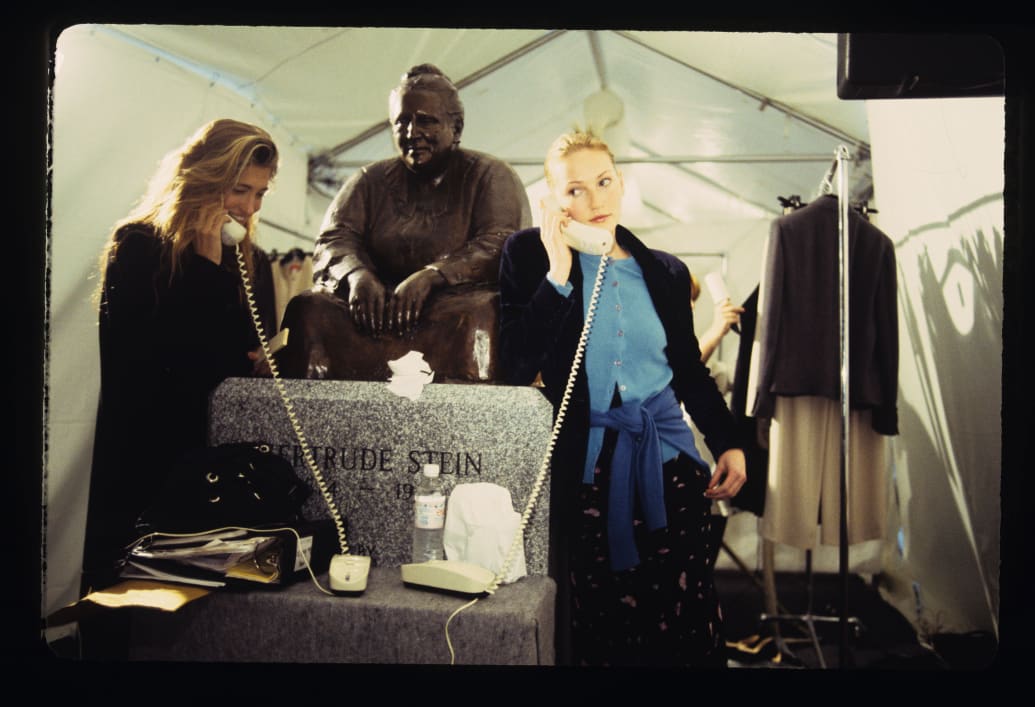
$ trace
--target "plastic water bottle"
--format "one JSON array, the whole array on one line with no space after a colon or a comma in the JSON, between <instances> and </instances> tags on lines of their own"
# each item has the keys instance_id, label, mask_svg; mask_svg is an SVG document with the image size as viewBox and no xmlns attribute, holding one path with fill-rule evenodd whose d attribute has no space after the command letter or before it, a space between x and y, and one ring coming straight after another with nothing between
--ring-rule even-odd
<instances>
[{"instance_id":1,"label":"plastic water bottle","mask_svg":"<svg viewBox=\"0 0 1035 707\"><path fill-rule=\"evenodd\" d=\"M424 464L420 481L415 492L414 515L413 562L417 563L432 560L445 560L445 555L443 539L446 508L446 497L443 492L443 485L440 476L440 467L436 464Z\"/></svg>"}]
</instances>

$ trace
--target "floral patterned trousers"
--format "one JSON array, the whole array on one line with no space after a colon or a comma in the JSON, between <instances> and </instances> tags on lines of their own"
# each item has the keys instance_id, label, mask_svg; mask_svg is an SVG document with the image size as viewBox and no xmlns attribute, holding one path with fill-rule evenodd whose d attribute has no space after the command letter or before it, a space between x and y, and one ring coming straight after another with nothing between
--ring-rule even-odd
<instances>
[{"instance_id":1,"label":"floral patterned trousers","mask_svg":"<svg viewBox=\"0 0 1035 707\"><path fill-rule=\"evenodd\" d=\"M647 530L638 506L635 513L635 534L640 564L626 571L614 572L609 567L606 525L607 482L615 435L608 429L593 485L579 484L574 532L571 540L570 573L573 661L575 665L696 667L719 668L726 666L721 610L713 582L714 544L720 541L711 537L711 501L703 497L710 473L684 454L663 465L667 527L653 532Z\"/></svg>"}]
</instances>

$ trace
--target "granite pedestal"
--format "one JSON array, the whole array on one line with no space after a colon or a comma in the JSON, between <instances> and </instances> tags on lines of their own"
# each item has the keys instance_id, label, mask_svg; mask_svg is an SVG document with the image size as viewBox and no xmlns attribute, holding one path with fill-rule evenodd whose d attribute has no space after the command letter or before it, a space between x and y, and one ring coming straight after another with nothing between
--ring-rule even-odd
<instances>
[{"instance_id":1,"label":"granite pedestal","mask_svg":"<svg viewBox=\"0 0 1035 707\"><path fill-rule=\"evenodd\" d=\"M328 490L345 521L349 552L371 556L374 567L394 567L411 562L413 493L424 463L439 463L447 494L458 484L486 482L509 489L515 512L524 512L548 444L552 423L552 406L536 388L485 384L427 384L415 401L391 391L388 383L347 381L283 379L284 388ZM330 512L304 456L273 379L237 378L225 381L214 391L210 405L209 442L214 445L231 442L264 442L292 462L298 475L314 489L303 510L308 519L329 518ZM535 503L524 538L527 574L547 574L549 503L549 483L544 483Z\"/></svg>"},{"instance_id":2,"label":"granite pedestal","mask_svg":"<svg viewBox=\"0 0 1035 707\"><path fill-rule=\"evenodd\" d=\"M445 629L451 615L471 598L404 585L398 565L411 562L413 488L424 463L439 463L448 493L459 483L489 482L510 490L515 511L524 512L545 452L552 425L552 407L535 388L469 384L429 384L415 401L390 391L387 383L290 379L283 381L296 416L335 504L345 518L350 552L370 555L373 565L366 590L361 596L329 596L304 575L287 586L219 589L171 614L134 608L129 653L132 660L268 663L362 663L510 665L552 665L555 661L556 582L548 574L549 483L544 483L524 534L527 576L502 586L457 614ZM293 462L297 474L315 488L303 511L310 521L330 517L327 505L305 461L282 400L272 379L229 379L214 392L210 407L209 443L264 442ZM326 574L318 578L321 587L328 587Z\"/></svg>"}]
</instances>

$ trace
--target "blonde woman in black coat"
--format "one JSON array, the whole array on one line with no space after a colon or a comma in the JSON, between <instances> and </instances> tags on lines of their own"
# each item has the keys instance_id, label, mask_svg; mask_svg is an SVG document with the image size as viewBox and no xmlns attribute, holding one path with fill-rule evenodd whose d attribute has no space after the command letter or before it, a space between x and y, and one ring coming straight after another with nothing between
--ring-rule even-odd
<instances>
[{"instance_id":1,"label":"blonde woman in black coat","mask_svg":"<svg viewBox=\"0 0 1035 707\"><path fill-rule=\"evenodd\" d=\"M552 571L559 584L558 651L561 661L584 665L626 665L723 667L725 662L721 612L712 577L710 507L713 500L732 498L745 482L744 456L737 442L734 420L702 361L690 310L690 278L685 264L669 254L650 249L619 223L623 184L607 144L589 134L562 135L550 149L545 164L548 183L562 210L544 209L542 227L514 233L505 244L501 262L501 358L507 383L530 384L540 375L545 395L559 408L581 332L601 256L572 251L560 234L570 220L605 228L615 235L592 328L551 464ZM698 456L691 431L682 418L681 402L697 422L718 463L713 477Z\"/></svg>"}]
</instances>

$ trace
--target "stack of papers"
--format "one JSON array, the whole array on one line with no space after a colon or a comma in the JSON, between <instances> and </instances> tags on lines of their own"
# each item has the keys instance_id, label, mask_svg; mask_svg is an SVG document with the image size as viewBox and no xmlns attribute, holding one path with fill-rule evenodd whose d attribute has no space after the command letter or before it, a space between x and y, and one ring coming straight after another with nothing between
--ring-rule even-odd
<instances>
[{"instance_id":1,"label":"stack of papers","mask_svg":"<svg viewBox=\"0 0 1035 707\"><path fill-rule=\"evenodd\" d=\"M209 587L225 587L227 578L240 579L264 583L274 583L280 579L280 553L284 542L275 535L257 535L245 530L227 530L210 533L170 536L146 536L129 551L126 564L121 573L121 577L177 582Z\"/></svg>"}]
</instances>

